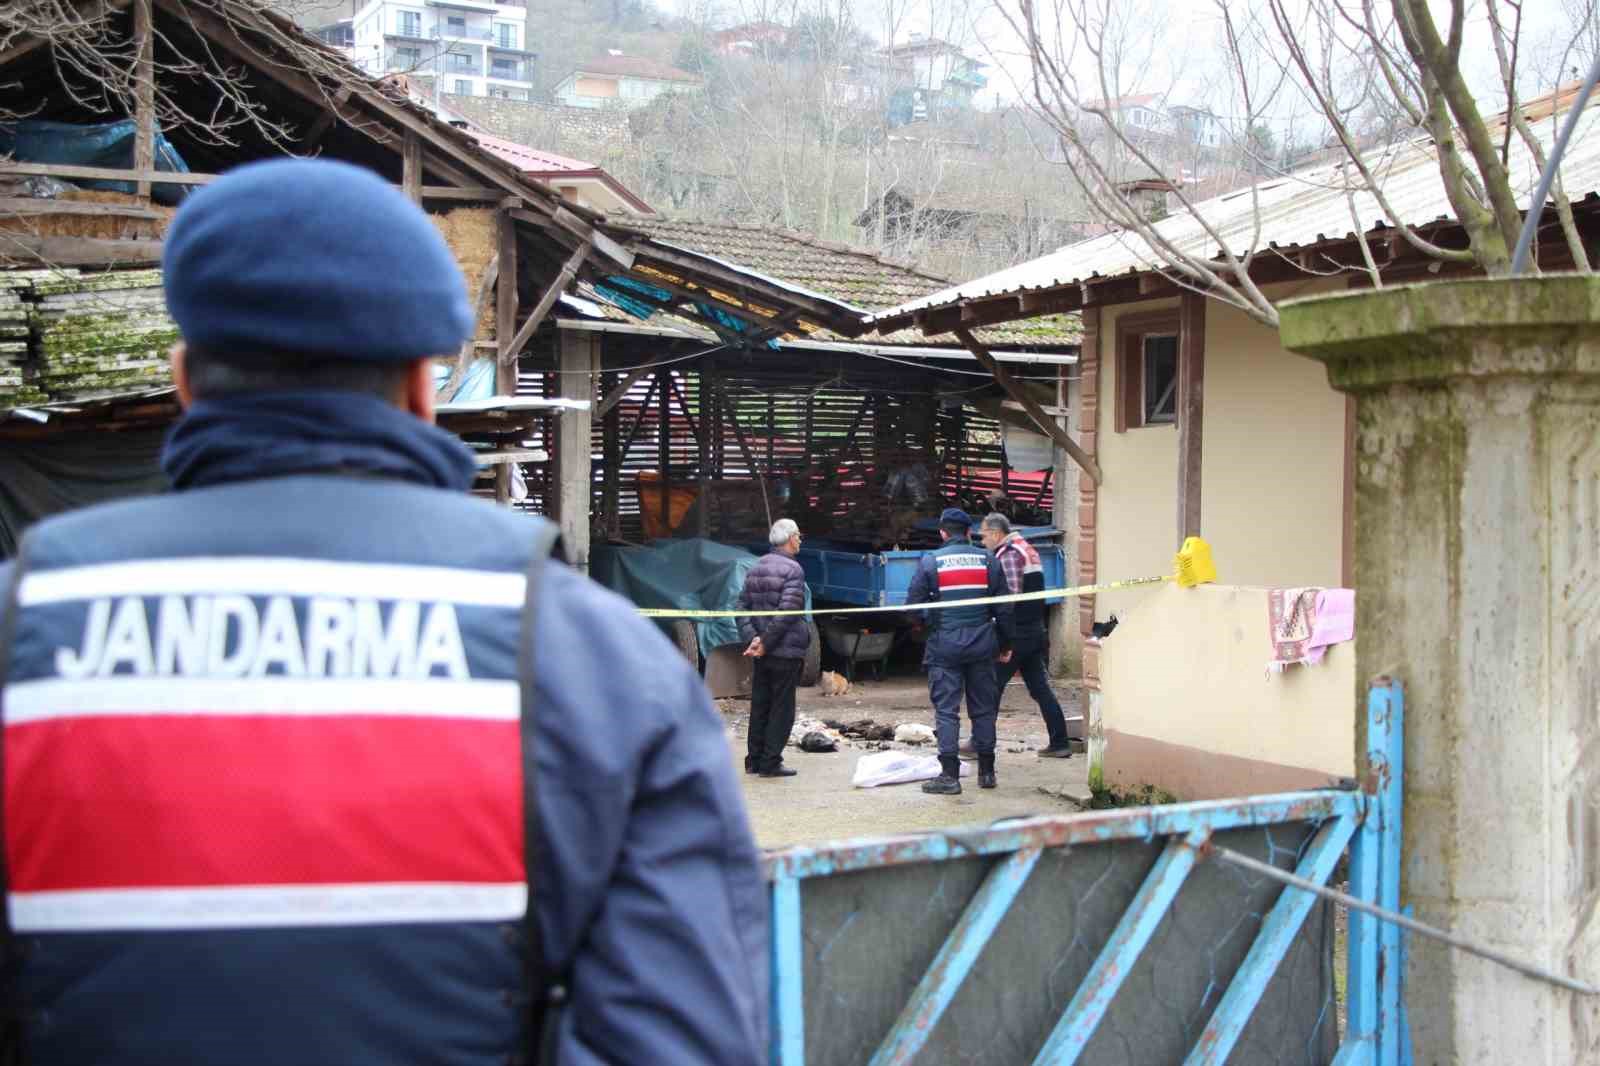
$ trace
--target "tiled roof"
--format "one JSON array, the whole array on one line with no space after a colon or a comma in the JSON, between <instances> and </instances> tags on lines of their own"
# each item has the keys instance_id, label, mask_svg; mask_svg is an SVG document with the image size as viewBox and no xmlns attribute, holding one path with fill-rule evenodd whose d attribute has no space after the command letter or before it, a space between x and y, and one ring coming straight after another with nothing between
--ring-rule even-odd
<instances>
[{"instance_id":1,"label":"tiled roof","mask_svg":"<svg viewBox=\"0 0 1600 1066\"><path fill-rule=\"evenodd\" d=\"M494 155L517 166L525 172L538 174L593 171L599 169L595 164L536 149L489 133L473 130L471 134L481 146Z\"/></svg>"},{"instance_id":2,"label":"tiled roof","mask_svg":"<svg viewBox=\"0 0 1600 1066\"><path fill-rule=\"evenodd\" d=\"M578 65L574 73L580 74L628 77L662 81L686 82L698 84L703 80L696 75L646 57L636 56L606 55L596 57Z\"/></svg>"},{"instance_id":3,"label":"tiled roof","mask_svg":"<svg viewBox=\"0 0 1600 1066\"><path fill-rule=\"evenodd\" d=\"M816 239L794 231L744 224L660 218L612 217L615 222L662 242L709 255L780 281L871 311L880 311L935 293L949 286L948 280L870 252ZM1080 332L1076 318L1056 317L1016 324L1016 328L979 331L983 339L994 345L1057 346L1076 344ZM868 334L863 340L896 343L927 344L921 334L910 330L888 335Z\"/></svg>"}]
</instances>

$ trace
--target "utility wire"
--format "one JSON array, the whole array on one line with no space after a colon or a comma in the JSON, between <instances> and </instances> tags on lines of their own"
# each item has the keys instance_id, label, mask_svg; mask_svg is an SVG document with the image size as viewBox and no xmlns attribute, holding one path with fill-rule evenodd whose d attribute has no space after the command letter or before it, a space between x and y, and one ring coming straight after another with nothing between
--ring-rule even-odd
<instances>
[{"instance_id":1,"label":"utility wire","mask_svg":"<svg viewBox=\"0 0 1600 1066\"><path fill-rule=\"evenodd\" d=\"M1516 959L1453 934L1331 888L1303 878L1272 865L1223 847L1214 846L1211 852L1224 861L1280 881L1288 885L1340 903L1426 937L1437 940L1530 977L1586 995L1600 995L1600 988Z\"/></svg>"}]
</instances>

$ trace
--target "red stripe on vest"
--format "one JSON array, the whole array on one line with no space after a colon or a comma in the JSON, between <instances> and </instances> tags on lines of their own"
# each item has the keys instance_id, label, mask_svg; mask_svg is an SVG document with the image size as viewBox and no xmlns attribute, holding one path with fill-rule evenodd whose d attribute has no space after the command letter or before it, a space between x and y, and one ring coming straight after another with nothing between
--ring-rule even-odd
<instances>
[{"instance_id":1,"label":"red stripe on vest","mask_svg":"<svg viewBox=\"0 0 1600 1066\"><path fill-rule=\"evenodd\" d=\"M5 737L5 832L12 891L25 892L95 888L411 882L505 883L523 880L521 765L517 722L350 716L309 718L186 715L63 719L9 727Z\"/></svg>"},{"instance_id":2,"label":"red stripe on vest","mask_svg":"<svg viewBox=\"0 0 1600 1066\"><path fill-rule=\"evenodd\" d=\"M938 571L938 579L941 589L953 586L966 587L987 587L987 567L968 567L944 569Z\"/></svg>"}]
</instances>

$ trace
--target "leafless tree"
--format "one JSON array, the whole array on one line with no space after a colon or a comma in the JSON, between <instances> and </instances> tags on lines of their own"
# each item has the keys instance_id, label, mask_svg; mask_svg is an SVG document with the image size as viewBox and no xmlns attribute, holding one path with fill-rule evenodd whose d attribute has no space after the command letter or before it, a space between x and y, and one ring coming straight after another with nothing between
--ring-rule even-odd
<instances>
[{"instance_id":1,"label":"leafless tree","mask_svg":"<svg viewBox=\"0 0 1600 1066\"><path fill-rule=\"evenodd\" d=\"M1500 124L1468 83L1462 60L1467 34L1467 0L1450 0L1443 24L1423 0L1212 0L1224 69L1212 92L1227 104L1229 138L1237 153L1259 169L1282 169L1270 148L1286 111L1308 109L1343 166L1317 170L1315 180L1344 192L1359 241L1360 263L1328 264L1328 270L1361 270L1381 286L1381 254L1361 236L1371 227L1370 204L1412 252L1441 261L1473 265L1491 275L1507 274L1522 221L1506 162L1510 138L1520 139L1542 165L1543 151L1530 119L1518 110L1524 0L1483 0L1508 122ZM1227 302L1275 327L1277 311L1251 274L1259 258L1278 254L1262 245L1259 225L1224 232L1202 207L1202 198L1180 187L1175 195L1188 232L1204 234L1204 242L1174 240L1175 226L1157 226L1120 187L1131 169L1166 173L1147 131L1130 122L1117 100L1179 81L1150 54L1148 12L1135 13L1119 0L999 0L1000 12L1025 45L1030 65L1029 103L1059 134L1073 177L1096 214L1146 246L1154 265L1179 284ZM1454 215L1467 235L1467 248L1439 244L1398 215L1386 194L1385 177L1397 164L1413 164L1419 151L1431 151ZM1554 201L1568 248L1580 269L1589 268L1566 198L1558 191ZM1576 49L1593 29L1593 0L1565 0L1588 14L1567 36ZM1418 131L1432 142L1427 149L1409 142L1406 131Z\"/></svg>"}]
</instances>

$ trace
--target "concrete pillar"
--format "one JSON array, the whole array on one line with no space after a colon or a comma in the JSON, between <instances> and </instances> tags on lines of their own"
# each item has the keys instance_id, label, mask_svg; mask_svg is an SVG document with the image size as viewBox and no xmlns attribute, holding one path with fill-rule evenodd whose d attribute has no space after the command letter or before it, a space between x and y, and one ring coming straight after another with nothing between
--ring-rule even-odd
<instances>
[{"instance_id":1,"label":"concrete pillar","mask_svg":"<svg viewBox=\"0 0 1600 1066\"><path fill-rule=\"evenodd\" d=\"M1062 531L1062 544L1066 559L1066 583L1074 585L1075 563L1078 553L1078 506L1080 469L1063 448L1056 446L1053 456L1053 501L1052 524ZM1078 677L1081 673L1083 639L1077 601L1069 600L1053 607L1050 612L1051 671L1056 676ZM1077 411L1078 397L1077 367L1060 366L1058 375L1056 407ZM1067 418L1058 418L1058 424L1069 429Z\"/></svg>"},{"instance_id":2,"label":"concrete pillar","mask_svg":"<svg viewBox=\"0 0 1600 1066\"><path fill-rule=\"evenodd\" d=\"M578 569L587 572L590 550L590 509L592 497L592 411L563 410L556 417L556 446L554 488L554 516L559 524L569 560ZM596 402L595 388L600 368L600 335L586 331L560 330L558 346L559 397Z\"/></svg>"},{"instance_id":3,"label":"concrete pillar","mask_svg":"<svg viewBox=\"0 0 1600 1066\"><path fill-rule=\"evenodd\" d=\"M1600 277L1453 281L1296 301L1281 307L1283 344L1325 363L1332 386L1357 397L1356 517L1357 661L1361 677L1391 673L1406 684L1403 896L1421 919L1589 982L1600 982ZM1405 986L1417 1064L1515 1063L1528 1066L1600 1061L1600 1004L1412 936Z\"/></svg>"}]
</instances>

